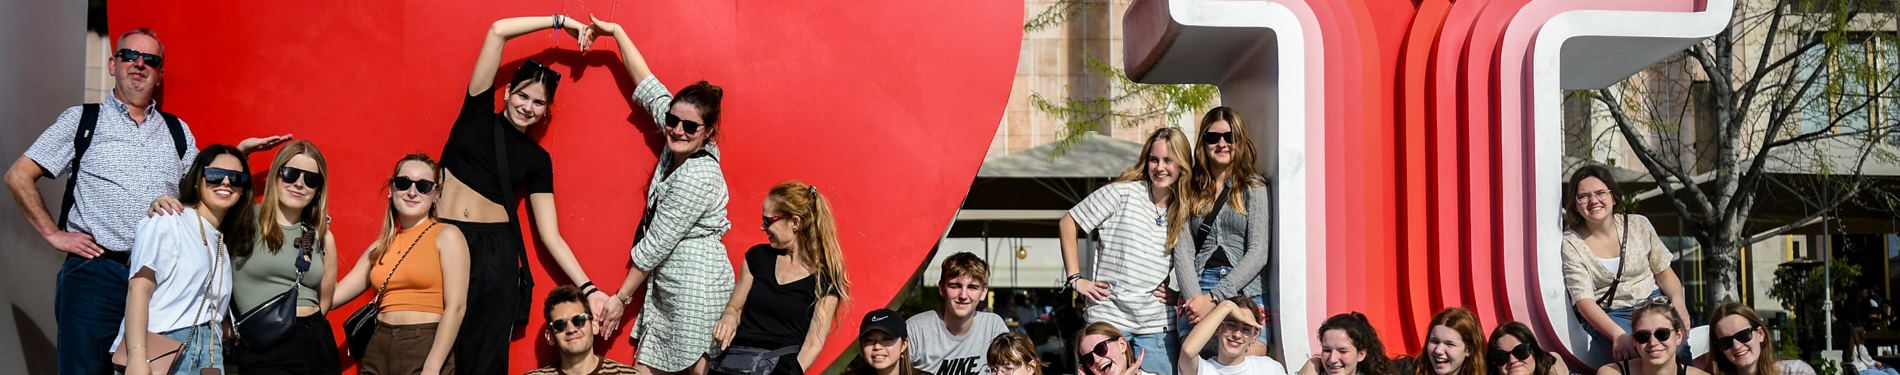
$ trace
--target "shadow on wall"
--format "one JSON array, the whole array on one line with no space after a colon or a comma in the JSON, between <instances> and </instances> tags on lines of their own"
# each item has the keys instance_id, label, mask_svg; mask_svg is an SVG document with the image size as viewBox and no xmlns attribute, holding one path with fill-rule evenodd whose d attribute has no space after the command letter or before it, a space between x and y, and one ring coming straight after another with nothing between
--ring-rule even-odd
<instances>
[{"instance_id":1,"label":"shadow on wall","mask_svg":"<svg viewBox=\"0 0 1900 375\"><path fill-rule=\"evenodd\" d=\"M53 360L56 356L54 344L54 340L45 333L38 329L39 325L17 305L10 306L14 322L12 329L17 333L21 350L20 354L27 374L39 375L44 374L55 374L57 365Z\"/></svg>"}]
</instances>

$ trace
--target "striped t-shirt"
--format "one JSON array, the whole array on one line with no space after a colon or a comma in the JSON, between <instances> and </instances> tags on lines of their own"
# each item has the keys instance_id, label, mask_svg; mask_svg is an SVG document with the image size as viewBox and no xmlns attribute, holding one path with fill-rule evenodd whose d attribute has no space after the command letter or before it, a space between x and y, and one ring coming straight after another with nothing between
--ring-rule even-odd
<instances>
[{"instance_id":1,"label":"striped t-shirt","mask_svg":"<svg viewBox=\"0 0 1900 375\"><path fill-rule=\"evenodd\" d=\"M1169 223L1165 221L1165 208L1157 207L1151 200L1147 183L1136 181L1114 183L1096 190L1067 213L1082 229L1100 236L1100 246L1093 256L1093 269L1085 271L1090 280L1109 283L1111 295L1099 303L1092 303L1085 310L1088 322L1106 322L1129 334L1148 334L1164 332L1168 326L1168 307L1150 292L1167 282L1172 261L1165 245Z\"/></svg>"}]
</instances>

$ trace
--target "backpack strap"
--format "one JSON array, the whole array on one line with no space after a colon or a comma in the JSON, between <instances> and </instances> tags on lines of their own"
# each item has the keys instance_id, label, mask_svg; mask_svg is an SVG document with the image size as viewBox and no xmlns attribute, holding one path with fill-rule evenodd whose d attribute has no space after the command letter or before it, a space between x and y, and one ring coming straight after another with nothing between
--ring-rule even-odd
<instances>
[{"instance_id":1,"label":"backpack strap","mask_svg":"<svg viewBox=\"0 0 1900 375\"><path fill-rule=\"evenodd\" d=\"M181 120L176 116L170 113L161 111L160 113L166 123L172 139L177 156L180 160L186 155L187 145L184 131Z\"/></svg>"},{"instance_id":2,"label":"backpack strap","mask_svg":"<svg viewBox=\"0 0 1900 375\"><path fill-rule=\"evenodd\" d=\"M71 212L75 202L73 196L76 189L76 182L79 178L79 172L80 162L91 144L93 132L96 128L101 104L93 103L82 104L82 116L78 124L73 141L73 156L68 167L70 172L65 188L58 225L61 230L66 230Z\"/></svg>"}]
</instances>

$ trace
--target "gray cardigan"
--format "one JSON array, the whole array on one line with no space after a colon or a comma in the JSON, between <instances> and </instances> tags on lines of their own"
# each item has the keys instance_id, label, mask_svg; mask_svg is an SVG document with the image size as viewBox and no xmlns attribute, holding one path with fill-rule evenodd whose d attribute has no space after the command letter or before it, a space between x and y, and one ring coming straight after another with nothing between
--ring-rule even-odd
<instances>
[{"instance_id":1,"label":"gray cardigan","mask_svg":"<svg viewBox=\"0 0 1900 375\"><path fill-rule=\"evenodd\" d=\"M1235 268L1211 290L1212 297L1217 300L1240 296L1265 295L1268 282L1266 269L1273 254L1274 247L1272 235L1276 227L1273 219L1274 199L1272 186L1262 180L1243 194L1247 209L1245 241L1245 249L1226 248L1226 255ZM1203 244L1195 243L1191 230L1202 222L1202 215L1193 215L1174 246L1173 259L1175 277L1181 287L1181 296L1186 299L1201 295L1198 281L1202 267L1212 254L1203 254L1199 251ZM1222 215L1234 214L1230 207L1223 210Z\"/></svg>"}]
</instances>

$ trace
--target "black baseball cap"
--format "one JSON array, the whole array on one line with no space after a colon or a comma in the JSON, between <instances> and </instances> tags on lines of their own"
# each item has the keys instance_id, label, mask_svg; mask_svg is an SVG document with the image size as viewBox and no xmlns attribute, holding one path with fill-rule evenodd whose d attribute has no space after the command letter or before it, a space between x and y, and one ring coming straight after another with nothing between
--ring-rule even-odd
<instances>
[{"instance_id":1,"label":"black baseball cap","mask_svg":"<svg viewBox=\"0 0 1900 375\"><path fill-rule=\"evenodd\" d=\"M895 311L888 309L880 309L869 312L865 315L861 324L859 338L863 337L867 334L874 330L883 331L887 334L902 338L908 337L905 321Z\"/></svg>"}]
</instances>

